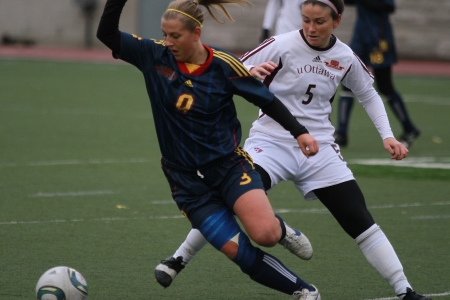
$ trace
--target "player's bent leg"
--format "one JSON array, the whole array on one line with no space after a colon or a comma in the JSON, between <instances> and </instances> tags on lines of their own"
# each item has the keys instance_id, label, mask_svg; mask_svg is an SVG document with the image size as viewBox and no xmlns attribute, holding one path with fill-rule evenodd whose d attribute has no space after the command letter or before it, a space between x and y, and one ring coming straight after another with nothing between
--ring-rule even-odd
<instances>
[{"instance_id":1,"label":"player's bent leg","mask_svg":"<svg viewBox=\"0 0 450 300\"><path fill-rule=\"evenodd\" d=\"M311 244L305 234L293 228L287 224L278 216L275 216L279 219L282 230L282 237L278 243L295 255L300 258L304 260L308 260L312 258L313 253L313 249ZM255 163L255 170L260 174L264 187L266 191L270 189L272 184L270 176L261 166Z\"/></svg>"},{"instance_id":2,"label":"player's bent leg","mask_svg":"<svg viewBox=\"0 0 450 300\"><path fill-rule=\"evenodd\" d=\"M240 267L241 270L253 280L265 286L293 296L295 291L302 291L307 290L319 294L317 290L288 269L276 258L258 248L254 247L251 243L248 237L240 228L232 214L227 209L222 209L206 219L201 225L200 230L205 237L214 247L222 252L236 264Z\"/></svg>"},{"instance_id":3,"label":"player's bent leg","mask_svg":"<svg viewBox=\"0 0 450 300\"><path fill-rule=\"evenodd\" d=\"M155 269L155 278L157 282L165 288L171 285L176 276L183 270L186 264L192 260L195 256L207 243L207 241L200 232L200 231L196 229L192 229L189 233L185 240L176 251L173 256L161 261Z\"/></svg>"},{"instance_id":4,"label":"player's bent leg","mask_svg":"<svg viewBox=\"0 0 450 300\"><path fill-rule=\"evenodd\" d=\"M251 240L261 246L268 247L274 247L282 237L282 229L279 220L276 218L271 205L263 189L253 189L240 196L236 201L233 208L234 212L242 223Z\"/></svg>"},{"instance_id":5,"label":"player's bent leg","mask_svg":"<svg viewBox=\"0 0 450 300\"><path fill-rule=\"evenodd\" d=\"M392 246L385 235L373 219L365 204L364 197L355 180L351 180L337 185L315 190L314 192L319 198L322 203L326 206L342 227L357 243L368 261L393 288L399 297L406 297L407 289L411 287L404 274L402 266ZM410 292L409 295L415 295ZM422 299L427 300L427 298Z\"/></svg>"}]
</instances>

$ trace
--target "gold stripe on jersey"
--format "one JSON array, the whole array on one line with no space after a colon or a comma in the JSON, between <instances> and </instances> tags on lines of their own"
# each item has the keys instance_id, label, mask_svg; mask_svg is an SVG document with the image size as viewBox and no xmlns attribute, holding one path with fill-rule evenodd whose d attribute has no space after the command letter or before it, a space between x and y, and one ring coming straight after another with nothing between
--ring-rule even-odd
<instances>
[{"instance_id":1,"label":"gold stripe on jersey","mask_svg":"<svg viewBox=\"0 0 450 300\"><path fill-rule=\"evenodd\" d=\"M139 36L135 34L132 34L132 37L140 41L143 39Z\"/></svg>"},{"instance_id":2,"label":"gold stripe on jersey","mask_svg":"<svg viewBox=\"0 0 450 300\"><path fill-rule=\"evenodd\" d=\"M249 153L240 147L237 148L235 148L234 152L238 155L242 156L252 167L252 169L255 169L252 157L248 154Z\"/></svg>"},{"instance_id":3,"label":"gold stripe on jersey","mask_svg":"<svg viewBox=\"0 0 450 300\"><path fill-rule=\"evenodd\" d=\"M228 63L231 67L240 77L244 77L251 76L251 75L247 69L239 60L232 56L226 53L221 51L213 50L214 56Z\"/></svg>"},{"instance_id":4,"label":"gold stripe on jersey","mask_svg":"<svg viewBox=\"0 0 450 300\"><path fill-rule=\"evenodd\" d=\"M161 40L151 39L155 44L159 44L165 46L165 40Z\"/></svg>"}]
</instances>

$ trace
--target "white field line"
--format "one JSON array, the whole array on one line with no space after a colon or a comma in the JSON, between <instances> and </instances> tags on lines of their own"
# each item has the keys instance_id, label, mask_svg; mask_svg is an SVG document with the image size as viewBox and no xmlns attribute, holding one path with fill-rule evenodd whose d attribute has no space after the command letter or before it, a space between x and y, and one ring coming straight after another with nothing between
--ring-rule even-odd
<instances>
[{"instance_id":1,"label":"white field line","mask_svg":"<svg viewBox=\"0 0 450 300\"><path fill-rule=\"evenodd\" d=\"M0 162L0 167L9 167L32 166L46 166L67 165L75 165L98 164L106 164L141 163L145 163L150 161L149 159L143 158L118 159L111 159L106 158L102 159L74 159L66 160L36 161L19 163L11 162Z\"/></svg>"},{"instance_id":2,"label":"white field line","mask_svg":"<svg viewBox=\"0 0 450 300\"><path fill-rule=\"evenodd\" d=\"M171 216L153 216L137 218L123 218L115 217L107 218L85 219L63 219L57 220L35 221L12 221L0 222L0 225L9 225L32 224L57 223L84 222L93 221L128 221L141 220L164 219L170 219L185 218L181 215L173 215ZM274 211L279 214L284 213L301 213L322 214L329 213L327 209L282 209L275 209ZM413 207L421 206L438 205L450 205L450 202L435 202L437 203L425 204L401 204L397 205L377 206L373 206L368 208L380 208L387 209L385 208L406 207L410 206ZM424 220L431 219L436 219L441 218L438 216L420 216L416 217L411 217L410 219ZM152 202L155 204L167 204L169 200L160 200ZM444 215L443 218L448 218L448 215ZM174 202L170 200L172 204Z\"/></svg>"},{"instance_id":3,"label":"white field line","mask_svg":"<svg viewBox=\"0 0 450 300\"><path fill-rule=\"evenodd\" d=\"M40 192L35 194L31 194L27 196L31 197L40 198L54 197L58 197L79 196L87 196L104 195L108 195L119 194L119 192L117 191L105 190L101 190L97 191L86 191L66 192L45 193Z\"/></svg>"},{"instance_id":4,"label":"white field line","mask_svg":"<svg viewBox=\"0 0 450 300\"><path fill-rule=\"evenodd\" d=\"M450 295L450 291L447 292L434 294L425 294L422 296L433 297L441 297ZM381 298L365 299L366 300L397 300L400 298L396 297L388 297L386 298Z\"/></svg>"},{"instance_id":5,"label":"white field line","mask_svg":"<svg viewBox=\"0 0 450 300\"><path fill-rule=\"evenodd\" d=\"M351 164L369 165L376 166L385 166L408 167L420 168L435 169L450 169L450 158L440 158L426 157L416 158L410 157L412 158L407 158L401 161L399 161L388 159L354 159L347 161Z\"/></svg>"},{"instance_id":6,"label":"white field line","mask_svg":"<svg viewBox=\"0 0 450 300\"><path fill-rule=\"evenodd\" d=\"M426 96L408 95L404 95L404 101L408 103L419 103L429 105L441 105L446 106L450 105L450 98L444 97L432 97Z\"/></svg>"},{"instance_id":7,"label":"white field line","mask_svg":"<svg viewBox=\"0 0 450 300\"><path fill-rule=\"evenodd\" d=\"M432 215L434 216L418 216L412 217L409 219L418 220L425 220L442 219L450 219L450 215L442 215L438 216Z\"/></svg>"},{"instance_id":8,"label":"white field line","mask_svg":"<svg viewBox=\"0 0 450 300\"><path fill-rule=\"evenodd\" d=\"M423 157L413 158L411 157L401 161L397 161L389 159L354 159L347 161L351 164L374 165L408 167L438 169L450 169L450 158L445 157L443 158ZM58 160L42 161L20 162L0 162L0 167L11 167L34 166L46 166L69 165L105 164L116 164L139 163L145 163L151 161L146 158L138 158L118 159L104 158L102 159L80 159Z\"/></svg>"},{"instance_id":9,"label":"white field line","mask_svg":"<svg viewBox=\"0 0 450 300\"><path fill-rule=\"evenodd\" d=\"M57 223L70 223L77 222L100 221L107 221L105 222L116 221L144 220L163 219L172 219L185 218L184 216L180 214L181 215L165 216L155 216L135 218L127 218L115 217L107 218L85 219L61 219L57 220L35 221L18 221L0 222L0 225L13 225L30 224L34 224Z\"/></svg>"}]
</instances>

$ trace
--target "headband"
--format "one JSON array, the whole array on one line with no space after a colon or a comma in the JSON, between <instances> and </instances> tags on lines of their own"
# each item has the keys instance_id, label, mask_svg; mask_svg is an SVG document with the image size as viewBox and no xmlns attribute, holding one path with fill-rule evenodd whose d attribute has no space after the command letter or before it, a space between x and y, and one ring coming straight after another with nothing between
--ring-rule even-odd
<instances>
[{"instance_id":1,"label":"headband","mask_svg":"<svg viewBox=\"0 0 450 300\"><path fill-rule=\"evenodd\" d=\"M317 0L315 1L321 2L328 5L329 7L333 9L336 14L339 15L339 14L336 7L335 6L331 1L327 0Z\"/></svg>"},{"instance_id":2,"label":"headband","mask_svg":"<svg viewBox=\"0 0 450 300\"><path fill-rule=\"evenodd\" d=\"M165 11L174 11L182 14L190 18L199 24L200 27L202 27L202 23L198 20L192 16L182 11L175 9L170 8Z\"/></svg>"}]
</instances>

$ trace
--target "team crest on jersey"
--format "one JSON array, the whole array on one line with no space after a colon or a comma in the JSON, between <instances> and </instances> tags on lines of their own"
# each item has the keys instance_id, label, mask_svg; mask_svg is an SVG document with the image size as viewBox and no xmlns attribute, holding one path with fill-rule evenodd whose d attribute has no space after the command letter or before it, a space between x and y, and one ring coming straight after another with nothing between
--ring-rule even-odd
<instances>
[{"instance_id":1,"label":"team crest on jersey","mask_svg":"<svg viewBox=\"0 0 450 300\"><path fill-rule=\"evenodd\" d=\"M254 150L256 153L260 153L264 151L260 148L256 147L255 146Z\"/></svg>"},{"instance_id":2,"label":"team crest on jersey","mask_svg":"<svg viewBox=\"0 0 450 300\"><path fill-rule=\"evenodd\" d=\"M320 56L315 57L312 61L315 62L322 63L322 60L321 62Z\"/></svg>"},{"instance_id":3,"label":"team crest on jersey","mask_svg":"<svg viewBox=\"0 0 450 300\"><path fill-rule=\"evenodd\" d=\"M157 71L157 72L161 74L170 80L174 80L176 78L176 74L175 71L170 68L166 66L157 66L155 67Z\"/></svg>"},{"instance_id":4,"label":"team crest on jersey","mask_svg":"<svg viewBox=\"0 0 450 300\"><path fill-rule=\"evenodd\" d=\"M330 62L325 62L325 65L328 67L333 68L339 70L341 70L346 69L342 66L339 66L340 63L339 62L335 60L331 60Z\"/></svg>"}]
</instances>

